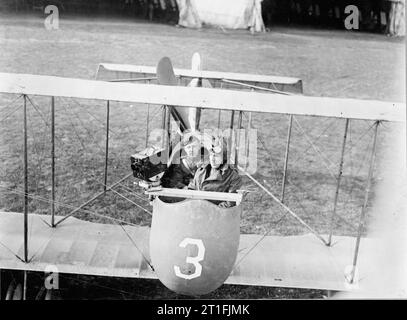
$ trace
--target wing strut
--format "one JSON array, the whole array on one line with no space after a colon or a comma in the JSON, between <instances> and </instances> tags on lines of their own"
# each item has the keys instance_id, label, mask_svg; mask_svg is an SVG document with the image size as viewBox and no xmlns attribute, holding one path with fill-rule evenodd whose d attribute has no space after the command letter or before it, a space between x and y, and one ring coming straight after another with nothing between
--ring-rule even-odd
<instances>
[{"instance_id":1,"label":"wing strut","mask_svg":"<svg viewBox=\"0 0 407 320\"><path fill-rule=\"evenodd\" d=\"M51 181L51 195L52 199L51 204L51 226L55 228L55 194L56 190L55 177L56 179L55 172L55 97L51 97Z\"/></svg>"},{"instance_id":2,"label":"wing strut","mask_svg":"<svg viewBox=\"0 0 407 320\"><path fill-rule=\"evenodd\" d=\"M109 137L110 117L110 102L108 99L106 106L106 130L105 149L105 159L104 178L104 190L105 194L107 190L107 186L108 166L108 162L109 142Z\"/></svg>"},{"instance_id":3,"label":"wing strut","mask_svg":"<svg viewBox=\"0 0 407 320\"><path fill-rule=\"evenodd\" d=\"M351 284L354 282L356 273L356 268L358 257L360 242L363 229L364 228L366 211L368 203L370 190L371 186L371 180L372 180L375 158L377 143L378 127L381 121L376 121L375 126L375 130L374 134L372 151L371 155L369 168L365 191L365 197L363 206L361 212L359 225L355 248L352 268L351 275L349 282Z\"/></svg>"},{"instance_id":4,"label":"wing strut","mask_svg":"<svg viewBox=\"0 0 407 320\"><path fill-rule=\"evenodd\" d=\"M291 114L289 117L289 122L287 135L286 148L285 154L284 167L282 185L281 198L281 202L284 203L285 189L286 184L287 180L288 161L289 157L289 151L291 138L292 128L293 119L293 115Z\"/></svg>"},{"instance_id":5,"label":"wing strut","mask_svg":"<svg viewBox=\"0 0 407 320\"><path fill-rule=\"evenodd\" d=\"M28 148L27 125L27 98L25 94L23 97L24 101L23 116L24 117L23 122L24 147L24 156L23 154L24 160L24 260L27 264L28 260Z\"/></svg>"},{"instance_id":6,"label":"wing strut","mask_svg":"<svg viewBox=\"0 0 407 320\"><path fill-rule=\"evenodd\" d=\"M328 244L330 247L332 240L333 230L334 218L336 215L337 205L340 187L341 180L343 171L344 155L345 153L346 143L350 120L346 119L344 136L343 139L341 154L340 158L340 162L338 170L338 174L336 188L334 202L334 206L333 211L331 215L330 226L330 231L328 240Z\"/></svg>"}]
</instances>

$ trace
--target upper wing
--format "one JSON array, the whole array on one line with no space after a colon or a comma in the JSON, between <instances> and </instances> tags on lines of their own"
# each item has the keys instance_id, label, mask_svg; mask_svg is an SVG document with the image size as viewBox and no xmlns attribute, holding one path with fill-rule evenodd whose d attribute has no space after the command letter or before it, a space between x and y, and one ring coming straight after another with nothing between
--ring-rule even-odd
<instances>
[{"instance_id":1,"label":"upper wing","mask_svg":"<svg viewBox=\"0 0 407 320\"><path fill-rule=\"evenodd\" d=\"M295 96L289 96L266 93L248 92L207 88L197 88L126 83L115 83L102 81L22 74L0 73L0 92L4 93L27 94L47 96L58 96L89 99L119 101L127 102L202 108L245 111L253 112L302 115L343 118L405 122L405 103L384 102L371 100L365 100L321 97Z\"/></svg>"}]
</instances>

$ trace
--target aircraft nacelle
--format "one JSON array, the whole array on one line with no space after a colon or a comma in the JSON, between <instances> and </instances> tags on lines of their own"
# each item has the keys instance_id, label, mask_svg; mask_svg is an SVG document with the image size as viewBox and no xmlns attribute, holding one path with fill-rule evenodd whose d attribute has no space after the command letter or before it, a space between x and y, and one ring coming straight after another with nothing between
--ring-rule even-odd
<instances>
[{"instance_id":1,"label":"aircraft nacelle","mask_svg":"<svg viewBox=\"0 0 407 320\"><path fill-rule=\"evenodd\" d=\"M201 295L209 293L222 285L229 276L234 266L239 246L241 206L236 206L229 208L221 208L206 200L185 200L175 203L166 203L156 197L153 202L153 216L150 237L150 253L153 266L160 281L171 290L181 294L190 295Z\"/></svg>"}]
</instances>

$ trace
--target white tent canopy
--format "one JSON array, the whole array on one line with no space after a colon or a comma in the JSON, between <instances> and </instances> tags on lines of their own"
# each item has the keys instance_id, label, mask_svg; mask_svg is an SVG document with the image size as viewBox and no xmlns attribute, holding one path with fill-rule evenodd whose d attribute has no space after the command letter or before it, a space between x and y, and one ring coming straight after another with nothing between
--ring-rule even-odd
<instances>
[{"instance_id":1,"label":"white tent canopy","mask_svg":"<svg viewBox=\"0 0 407 320\"><path fill-rule=\"evenodd\" d=\"M178 24L185 27L194 28L200 28L203 24L208 25L232 29L249 29L256 32L261 32L265 30L261 12L261 4L262 0L177 0L179 11L179 20Z\"/></svg>"}]
</instances>

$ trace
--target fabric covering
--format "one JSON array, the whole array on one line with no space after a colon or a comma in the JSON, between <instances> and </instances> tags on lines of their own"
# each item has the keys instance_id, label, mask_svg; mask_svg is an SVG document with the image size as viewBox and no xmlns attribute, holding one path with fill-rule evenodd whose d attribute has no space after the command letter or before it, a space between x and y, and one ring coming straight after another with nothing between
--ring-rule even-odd
<instances>
[{"instance_id":1,"label":"fabric covering","mask_svg":"<svg viewBox=\"0 0 407 320\"><path fill-rule=\"evenodd\" d=\"M265 30L264 24L262 19L261 10L261 4L262 0L177 0L179 11L179 20L178 24L185 27L194 28L199 28L203 25L207 25L232 29L245 29L249 28L255 32L261 32Z\"/></svg>"}]
</instances>

